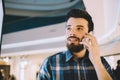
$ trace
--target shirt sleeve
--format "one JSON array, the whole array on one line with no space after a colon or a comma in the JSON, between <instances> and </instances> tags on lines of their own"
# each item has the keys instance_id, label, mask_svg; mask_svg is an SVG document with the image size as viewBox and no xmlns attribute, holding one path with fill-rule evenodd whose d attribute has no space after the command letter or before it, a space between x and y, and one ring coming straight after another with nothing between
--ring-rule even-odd
<instances>
[{"instance_id":1,"label":"shirt sleeve","mask_svg":"<svg viewBox=\"0 0 120 80\"><path fill-rule=\"evenodd\" d=\"M109 73L113 80L117 80L116 79L112 70L111 67L105 59L106 58L101 57L102 62L108 73Z\"/></svg>"},{"instance_id":2,"label":"shirt sleeve","mask_svg":"<svg viewBox=\"0 0 120 80\"><path fill-rule=\"evenodd\" d=\"M36 80L51 80L50 69L50 67L48 59L47 58L44 62L43 60L43 63L40 68L38 75Z\"/></svg>"}]
</instances>

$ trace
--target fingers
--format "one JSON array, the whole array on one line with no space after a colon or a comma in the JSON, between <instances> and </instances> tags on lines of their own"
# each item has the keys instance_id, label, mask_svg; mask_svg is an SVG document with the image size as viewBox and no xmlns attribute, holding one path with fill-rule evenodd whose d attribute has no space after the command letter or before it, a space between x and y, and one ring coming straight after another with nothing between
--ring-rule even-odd
<instances>
[{"instance_id":1,"label":"fingers","mask_svg":"<svg viewBox=\"0 0 120 80\"><path fill-rule=\"evenodd\" d=\"M91 45L97 45L97 42L96 37L95 37L92 35L88 33L85 35L84 36L84 37L89 39L89 42L91 42Z\"/></svg>"},{"instance_id":2,"label":"fingers","mask_svg":"<svg viewBox=\"0 0 120 80\"><path fill-rule=\"evenodd\" d=\"M80 41L80 44L83 44L85 48L90 50L90 49L94 47L98 47L98 44L96 38L92 35L88 33L89 34L84 35L84 37L81 43Z\"/></svg>"},{"instance_id":3,"label":"fingers","mask_svg":"<svg viewBox=\"0 0 120 80\"><path fill-rule=\"evenodd\" d=\"M81 42L79 43L84 45L84 48L89 49L90 45L86 42Z\"/></svg>"}]
</instances>

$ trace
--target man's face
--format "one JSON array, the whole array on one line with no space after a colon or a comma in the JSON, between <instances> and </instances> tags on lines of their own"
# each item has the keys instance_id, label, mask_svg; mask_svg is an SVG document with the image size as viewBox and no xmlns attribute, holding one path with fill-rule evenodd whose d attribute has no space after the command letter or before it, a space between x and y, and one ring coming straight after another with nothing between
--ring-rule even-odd
<instances>
[{"instance_id":1,"label":"man's face","mask_svg":"<svg viewBox=\"0 0 120 80\"><path fill-rule=\"evenodd\" d=\"M74 18L72 17L68 19L66 29L67 44L67 47L71 52L76 53L84 49L84 46L80 44L80 43L84 37L85 34L88 33L88 21L83 18Z\"/></svg>"}]
</instances>

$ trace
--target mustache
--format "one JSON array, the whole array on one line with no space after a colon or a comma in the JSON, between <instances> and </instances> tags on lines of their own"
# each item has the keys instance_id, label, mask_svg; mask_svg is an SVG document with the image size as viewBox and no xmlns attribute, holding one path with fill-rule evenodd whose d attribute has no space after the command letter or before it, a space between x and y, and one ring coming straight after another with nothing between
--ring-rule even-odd
<instances>
[{"instance_id":1,"label":"mustache","mask_svg":"<svg viewBox=\"0 0 120 80\"><path fill-rule=\"evenodd\" d=\"M75 38L79 40L80 42L80 39L78 37L74 36L70 36L67 38L69 41L69 38Z\"/></svg>"}]
</instances>

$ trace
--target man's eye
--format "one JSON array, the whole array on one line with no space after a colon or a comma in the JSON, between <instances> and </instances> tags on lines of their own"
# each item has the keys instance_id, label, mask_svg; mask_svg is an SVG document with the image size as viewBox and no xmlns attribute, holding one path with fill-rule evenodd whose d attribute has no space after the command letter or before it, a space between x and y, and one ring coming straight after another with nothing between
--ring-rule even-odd
<instances>
[{"instance_id":1,"label":"man's eye","mask_svg":"<svg viewBox=\"0 0 120 80\"><path fill-rule=\"evenodd\" d=\"M72 28L67 28L67 30L70 30Z\"/></svg>"},{"instance_id":2,"label":"man's eye","mask_svg":"<svg viewBox=\"0 0 120 80\"><path fill-rule=\"evenodd\" d=\"M77 28L77 30L84 30L81 28Z\"/></svg>"}]
</instances>

